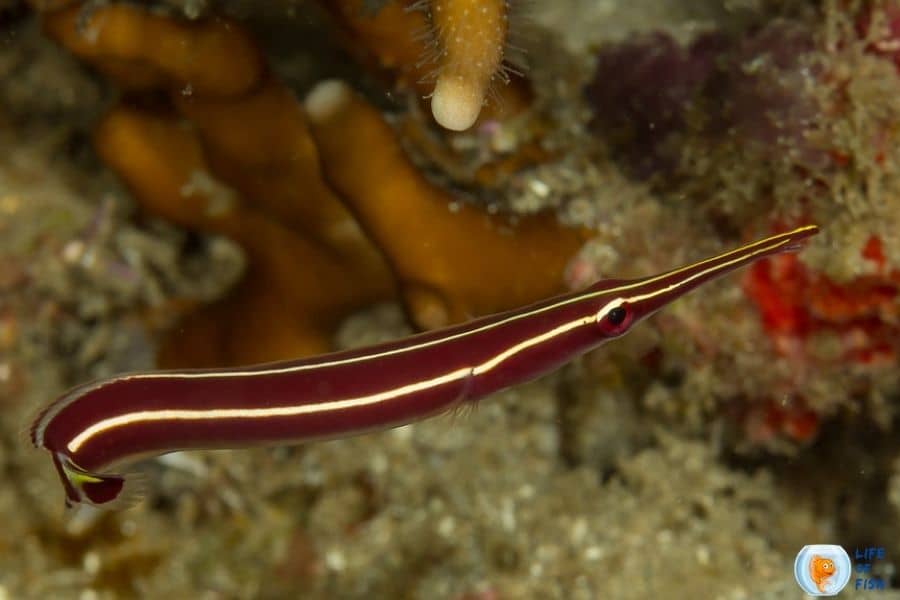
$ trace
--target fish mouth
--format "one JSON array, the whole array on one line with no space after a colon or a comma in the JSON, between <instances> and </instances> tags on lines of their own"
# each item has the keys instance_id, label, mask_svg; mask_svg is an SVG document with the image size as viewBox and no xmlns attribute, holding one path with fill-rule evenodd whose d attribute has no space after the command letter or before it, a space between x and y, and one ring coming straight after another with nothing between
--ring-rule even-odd
<instances>
[{"instance_id":1,"label":"fish mouth","mask_svg":"<svg viewBox=\"0 0 900 600\"><path fill-rule=\"evenodd\" d=\"M640 317L646 317L665 305L677 299L705 283L724 276L761 259L787 252L793 252L803 248L807 239L819 232L817 225L805 225L795 229L752 242L737 248L670 271L660 275L640 280L634 290L634 294L625 300L638 311Z\"/></svg>"}]
</instances>

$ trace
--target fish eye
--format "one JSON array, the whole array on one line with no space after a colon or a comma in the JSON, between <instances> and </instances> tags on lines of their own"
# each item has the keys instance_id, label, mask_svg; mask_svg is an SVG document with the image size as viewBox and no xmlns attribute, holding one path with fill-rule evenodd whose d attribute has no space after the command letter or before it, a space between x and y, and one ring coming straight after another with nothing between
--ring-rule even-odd
<instances>
[{"instance_id":1,"label":"fish eye","mask_svg":"<svg viewBox=\"0 0 900 600\"><path fill-rule=\"evenodd\" d=\"M608 312L606 318L609 323L615 326L621 325L625 321L627 314L626 309L621 306L617 306Z\"/></svg>"},{"instance_id":2,"label":"fish eye","mask_svg":"<svg viewBox=\"0 0 900 600\"><path fill-rule=\"evenodd\" d=\"M618 304L610 308L604 307L598 317L598 324L603 335L607 337L617 337L625 333L633 322L633 312L626 302L621 301Z\"/></svg>"}]
</instances>

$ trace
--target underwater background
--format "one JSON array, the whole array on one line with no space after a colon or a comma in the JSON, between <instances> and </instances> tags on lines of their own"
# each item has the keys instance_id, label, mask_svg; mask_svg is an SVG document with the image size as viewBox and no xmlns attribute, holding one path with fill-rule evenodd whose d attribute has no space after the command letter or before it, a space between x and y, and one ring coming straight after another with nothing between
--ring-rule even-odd
<instances>
[{"instance_id":1,"label":"underwater background","mask_svg":"<svg viewBox=\"0 0 900 600\"><path fill-rule=\"evenodd\" d=\"M898 598L894 572L900 558L900 368L900 2L848 0L433 0L106 1L0 0L0 502L0 599L237 598L409 598L475 600L534 598L804 598L793 576L794 557L807 544L842 544L857 566L842 598ZM495 393L463 411L352 438L286 447L172 453L139 463L148 480L144 500L126 511L63 510L64 492L49 459L22 435L38 410L76 384L133 370L231 366L307 356L382 342L533 302L601 279L649 276L806 222L822 228L801 253L774 257L698 289L620 338L536 381ZM436 124L429 98L445 69L473 75L493 50L507 61L490 68L477 122L460 132ZM435 16L436 8L463 14L452 61ZM485 8L508 16L508 31L490 31L463 11ZM323 118L318 102L329 91L346 100L337 117ZM855 560L855 549L883 548L877 559Z\"/></svg>"}]
</instances>

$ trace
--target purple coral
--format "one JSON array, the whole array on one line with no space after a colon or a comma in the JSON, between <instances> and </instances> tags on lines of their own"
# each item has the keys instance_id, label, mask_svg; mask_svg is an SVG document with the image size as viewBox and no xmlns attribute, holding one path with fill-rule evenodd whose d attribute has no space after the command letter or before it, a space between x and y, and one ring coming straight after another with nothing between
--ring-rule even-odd
<instances>
[{"instance_id":1,"label":"purple coral","mask_svg":"<svg viewBox=\"0 0 900 600\"><path fill-rule=\"evenodd\" d=\"M683 48L666 33L655 32L614 45L606 46L598 53L594 77L586 89L587 100L594 110L592 126L618 150L637 176L645 176L672 166L672 158L663 148L671 135L685 127L685 111L699 94L713 71L715 58L725 47L727 41L719 36L704 36L688 48Z\"/></svg>"},{"instance_id":2,"label":"purple coral","mask_svg":"<svg viewBox=\"0 0 900 600\"><path fill-rule=\"evenodd\" d=\"M810 133L816 129L816 121L821 113L810 91L816 79L814 36L800 23L777 20L754 32L739 37L717 32L703 33L688 46L681 46L667 34L658 32L602 48L598 54L594 77L586 89L586 98L594 112L592 127L605 139L634 175L642 178L675 170L679 160L679 138L686 134L701 134L716 143L732 140L742 147L755 149L763 160L788 155L799 164L809 167L821 166L826 154L817 147Z\"/></svg>"}]
</instances>

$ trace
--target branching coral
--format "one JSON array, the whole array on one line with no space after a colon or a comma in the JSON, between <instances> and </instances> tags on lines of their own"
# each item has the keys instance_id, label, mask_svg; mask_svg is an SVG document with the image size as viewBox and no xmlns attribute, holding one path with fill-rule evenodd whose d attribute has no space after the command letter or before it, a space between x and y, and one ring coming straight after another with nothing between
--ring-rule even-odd
<instances>
[{"instance_id":1,"label":"branching coral","mask_svg":"<svg viewBox=\"0 0 900 600\"><path fill-rule=\"evenodd\" d=\"M374 249L365 238L344 206L323 181L319 166L319 153L311 136L302 108L290 90L274 79L269 79L252 94L222 101L193 94L188 96L176 92L172 94L172 100L179 113L189 120L201 141L212 169L228 184L252 200L256 207L304 235L364 262L377 262Z\"/></svg>"},{"instance_id":2,"label":"branching coral","mask_svg":"<svg viewBox=\"0 0 900 600\"><path fill-rule=\"evenodd\" d=\"M430 97L432 113L439 124L453 130L465 130L473 125L487 103L485 118L502 119L522 111L530 102L531 93L526 81L520 76L509 76L503 63L508 34L509 2L505 0L474 1L470 0L394 0L387 2L377 11L367 10L364 0L322 0L323 4L346 30L352 41L352 50L364 60L373 61L392 74L399 88L412 88L421 96Z\"/></svg>"},{"instance_id":3,"label":"branching coral","mask_svg":"<svg viewBox=\"0 0 900 600\"><path fill-rule=\"evenodd\" d=\"M248 277L232 297L190 316L163 351L162 364L195 366L269 360L326 351L335 325L351 310L393 297L393 284L382 258L383 251L399 280L412 320L420 327L434 327L532 301L560 290L565 262L583 241L580 232L561 229L550 216L529 217L516 224L466 204L428 182L405 157L393 133L374 108L357 98L339 122L324 116L352 95L345 91L329 109L316 111L316 140L312 140L303 111L291 92L267 72L251 38L235 23L214 21L183 23L130 6L116 5L90 11L84 24L76 7L46 16L46 28L59 41L107 73L127 89L161 89L170 96L171 108L153 111L121 107L111 113L97 131L96 142L100 156L126 180L146 211L195 230L223 234L241 243L249 257ZM322 179L320 168L352 208L353 217Z\"/></svg>"},{"instance_id":4,"label":"branching coral","mask_svg":"<svg viewBox=\"0 0 900 600\"><path fill-rule=\"evenodd\" d=\"M521 217L514 224L505 217L489 215L430 185L407 159L383 118L344 84L332 81L321 84L305 99L328 179L348 203L366 230L387 255L401 283L403 294L414 321L421 327L430 328L499 310L503 305L547 296L561 289L560 273L584 240L579 232L559 226L552 215ZM396 235L405 226L428 233L426 237ZM512 269L510 265L524 261L529 265L527 269ZM369 151L372 146L380 149L375 155Z\"/></svg>"},{"instance_id":5,"label":"branching coral","mask_svg":"<svg viewBox=\"0 0 900 600\"><path fill-rule=\"evenodd\" d=\"M129 185L145 211L191 229L224 234L241 244L248 256L248 275L228 298L191 315L162 349L161 365L203 366L254 362L327 351L335 327L348 312L390 296L391 284L386 272L374 265L345 257L266 215L214 180L197 136L179 120L122 106L108 115L96 130L96 145L102 157Z\"/></svg>"},{"instance_id":6,"label":"branching coral","mask_svg":"<svg viewBox=\"0 0 900 600\"><path fill-rule=\"evenodd\" d=\"M429 13L438 61L435 85L431 101L432 112L436 121L443 126L453 130L465 130L472 126L478 117L492 81L501 67L508 29L508 3L504 0L477 1L473 0L433 0L430 4Z\"/></svg>"},{"instance_id":7,"label":"branching coral","mask_svg":"<svg viewBox=\"0 0 900 600\"><path fill-rule=\"evenodd\" d=\"M234 96L248 91L260 82L264 68L262 57L249 35L235 23L222 19L187 24L126 4L113 4L98 10L86 10L79 4L60 11L48 13L44 18L45 31L74 54L89 61L124 87L143 89L163 87L186 89L204 96Z\"/></svg>"}]
</instances>

